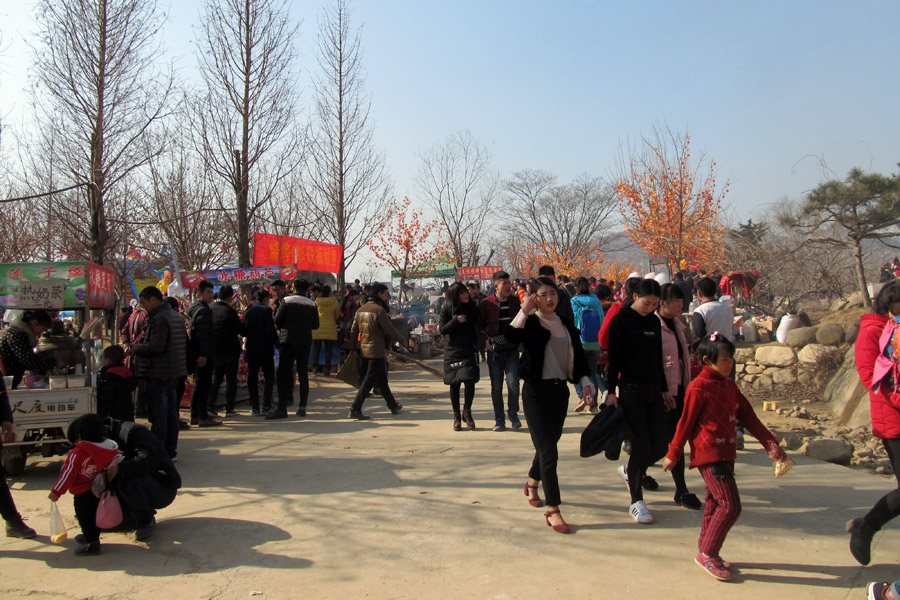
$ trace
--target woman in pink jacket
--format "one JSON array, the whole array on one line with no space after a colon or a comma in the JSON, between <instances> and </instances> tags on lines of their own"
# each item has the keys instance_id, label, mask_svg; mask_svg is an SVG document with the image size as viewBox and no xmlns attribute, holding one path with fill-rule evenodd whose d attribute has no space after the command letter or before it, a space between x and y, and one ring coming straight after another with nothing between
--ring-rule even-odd
<instances>
[{"instance_id":1,"label":"woman in pink jacket","mask_svg":"<svg viewBox=\"0 0 900 600\"><path fill-rule=\"evenodd\" d=\"M862 316L855 351L856 364L861 382L869 392L873 435L881 439L890 459L895 477L900 478L900 393L898 371L900 364L900 281L894 280L884 285L874 301L873 312ZM851 520L847 525L850 535L850 550L855 559L863 565L870 563L870 547L873 536L881 527L900 514L900 487L883 496L865 516Z\"/></svg>"},{"instance_id":2,"label":"woman in pink jacket","mask_svg":"<svg viewBox=\"0 0 900 600\"><path fill-rule=\"evenodd\" d=\"M684 408L685 391L690 380L690 370L688 348L685 332L686 328L681 319L684 305L684 294L677 285L670 283L662 286L660 304L656 314L661 322L663 365L668 385L668 391L675 399L675 408L666 413L669 426L669 441L673 437ZM684 457L674 464L671 470L676 489L674 497L675 503L691 510L699 510L702 505L697 496L688 490L684 474Z\"/></svg>"}]
</instances>

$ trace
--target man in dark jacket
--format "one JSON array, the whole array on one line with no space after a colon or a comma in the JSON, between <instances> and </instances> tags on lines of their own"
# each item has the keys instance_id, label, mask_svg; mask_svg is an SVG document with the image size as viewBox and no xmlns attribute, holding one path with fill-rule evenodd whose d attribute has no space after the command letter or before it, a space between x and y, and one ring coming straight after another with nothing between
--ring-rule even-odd
<instances>
[{"instance_id":1,"label":"man in dark jacket","mask_svg":"<svg viewBox=\"0 0 900 600\"><path fill-rule=\"evenodd\" d=\"M145 341L132 347L132 352L141 358L137 374L146 392L148 416L152 426L151 431L163 442L171 459L176 458L179 427L179 400L176 396L175 386L178 378L187 375L186 362L187 335L182 318L163 299L161 291L153 286L147 286L140 292L139 301L148 312L150 323Z\"/></svg>"},{"instance_id":2,"label":"man in dark jacket","mask_svg":"<svg viewBox=\"0 0 900 600\"><path fill-rule=\"evenodd\" d=\"M246 333L246 355L248 367L248 387L251 409L251 415L258 415L272 411L272 398L275 379L274 370L274 350L277 343L277 334L274 323L273 312L269 305L270 293L264 289L260 289L255 292L255 304L246 310L243 317L243 323ZM264 394L262 412L260 412L258 383L258 377L260 368L263 372L264 380Z\"/></svg>"},{"instance_id":3,"label":"man in dark jacket","mask_svg":"<svg viewBox=\"0 0 900 600\"><path fill-rule=\"evenodd\" d=\"M277 409L268 415L265 419L282 419L287 417L287 407L293 402L294 372L294 363L296 363L300 390L300 400L297 412L297 416L306 416L309 392L308 367L312 338L312 330L319 327L318 311L314 301L306 295L309 289L309 283L304 279L297 279L294 283L294 294L283 298L274 314L274 322L277 327L280 346L280 356L277 376L279 396Z\"/></svg>"},{"instance_id":4,"label":"man in dark jacket","mask_svg":"<svg viewBox=\"0 0 900 600\"><path fill-rule=\"evenodd\" d=\"M207 404L210 391L214 365L212 357L213 337L212 312L210 306L213 300L214 286L208 280L204 280L199 283L198 289L200 297L189 307L186 314L189 320L190 336L190 352L194 362L194 385L191 397L191 417L190 424L204 427L221 425L221 421L211 418L207 410Z\"/></svg>"},{"instance_id":5,"label":"man in dark jacket","mask_svg":"<svg viewBox=\"0 0 900 600\"><path fill-rule=\"evenodd\" d=\"M513 429L518 429L522 426L517 414L519 409L519 378L518 369L519 355L517 345L508 341L503 334L506 328L519 311L520 303L518 296L511 293L512 288L509 274L501 270L493 274L494 294L485 298L479 305L480 317L478 329L480 337L487 350L487 360L491 383L491 394L495 416L494 432L505 430L505 419L507 413ZM505 377L507 386L508 412L504 414L503 397L503 382Z\"/></svg>"},{"instance_id":6,"label":"man in dark jacket","mask_svg":"<svg viewBox=\"0 0 900 600\"><path fill-rule=\"evenodd\" d=\"M217 417L216 402L223 378L227 381L225 412L226 416L236 416L235 405L237 389L237 377L241 352L241 336L246 334L244 326L237 312L230 304L234 291L230 285L224 285L219 289L218 300L212 305L213 353L212 351L214 366L211 389L208 398L208 414Z\"/></svg>"},{"instance_id":7,"label":"man in dark jacket","mask_svg":"<svg viewBox=\"0 0 900 600\"><path fill-rule=\"evenodd\" d=\"M156 511L171 505L183 481L160 441L146 427L130 422L107 419L106 424L109 438L116 442L125 457L122 462L107 469L111 488L115 491L120 500L124 514L132 517L136 527L136 539L140 541L148 539L152 534L156 524L155 517Z\"/></svg>"}]
</instances>

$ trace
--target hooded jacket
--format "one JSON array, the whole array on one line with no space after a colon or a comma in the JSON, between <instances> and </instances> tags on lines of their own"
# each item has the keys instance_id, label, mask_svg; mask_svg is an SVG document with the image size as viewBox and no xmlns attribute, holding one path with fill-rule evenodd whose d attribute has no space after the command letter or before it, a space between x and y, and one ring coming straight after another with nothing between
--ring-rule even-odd
<instances>
[{"instance_id":1,"label":"hooded jacket","mask_svg":"<svg viewBox=\"0 0 900 600\"><path fill-rule=\"evenodd\" d=\"M119 482L149 474L172 489L177 489L181 487L182 481L181 477L171 460L161 440L152 433L147 427L131 422L122 422L115 420L106 420L110 438L116 441L124 455L124 460L119 464L117 477L112 481Z\"/></svg>"},{"instance_id":2,"label":"hooded jacket","mask_svg":"<svg viewBox=\"0 0 900 600\"><path fill-rule=\"evenodd\" d=\"M60 475L51 490L62 496L68 490L74 495L82 494L91 490L93 478L113 463L121 454L116 443L110 439L106 439L97 443L85 441L78 442L68 454Z\"/></svg>"},{"instance_id":3,"label":"hooded jacket","mask_svg":"<svg viewBox=\"0 0 900 600\"><path fill-rule=\"evenodd\" d=\"M132 401L132 394L137 386L137 379L128 367L121 365L120 366L106 367L101 368L97 381L97 414L104 418L109 417L124 421L134 421L134 407Z\"/></svg>"},{"instance_id":4,"label":"hooded jacket","mask_svg":"<svg viewBox=\"0 0 900 600\"><path fill-rule=\"evenodd\" d=\"M894 391L884 374L875 382L875 368L882 351L880 347L880 340L889 320L888 316L870 313L861 316L860 329L855 345L855 356L858 374L863 385L869 392L873 436L883 439L900 439L900 393Z\"/></svg>"},{"instance_id":5,"label":"hooded jacket","mask_svg":"<svg viewBox=\"0 0 900 600\"><path fill-rule=\"evenodd\" d=\"M318 327L312 331L312 340L337 340L337 321L340 317L340 305L337 299L333 296L327 297L320 297L315 300L315 304L317 309L319 322Z\"/></svg>"}]
</instances>

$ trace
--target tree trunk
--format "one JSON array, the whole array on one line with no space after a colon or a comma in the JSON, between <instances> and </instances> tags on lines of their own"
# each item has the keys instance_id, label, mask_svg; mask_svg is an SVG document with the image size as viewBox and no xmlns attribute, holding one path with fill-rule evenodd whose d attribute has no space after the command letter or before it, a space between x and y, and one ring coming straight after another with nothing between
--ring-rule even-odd
<instances>
[{"instance_id":1,"label":"tree trunk","mask_svg":"<svg viewBox=\"0 0 900 600\"><path fill-rule=\"evenodd\" d=\"M101 0L99 8L99 28L98 69L96 82L97 88L97 103L93 129L91 137L90 172L90 185L88 189L88 199L90 214L90 261L103 265L108 234L103 203L104 191L104 120L107 47L106 24L106 0Z\"/></svg>"},{"instance_id":2,"label":"tree trunk","mask_svg":"<svg viewBox=\"0 0 900 600\"><path fill-rule=\"evenodd\" d=\"M860 290L862 294L864 305L870 308L872 307L872 300L868 291L862 255L861 242L858 240L854 239L853 242L854 257Z\"/></svg>"}]
</instances>

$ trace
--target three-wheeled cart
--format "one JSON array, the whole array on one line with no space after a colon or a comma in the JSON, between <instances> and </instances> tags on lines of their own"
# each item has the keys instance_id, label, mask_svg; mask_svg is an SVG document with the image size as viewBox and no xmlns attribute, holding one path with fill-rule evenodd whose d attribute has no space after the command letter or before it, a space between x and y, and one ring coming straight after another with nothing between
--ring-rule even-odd
<instances>
[{"instance_id":1,"label":"three-wheeled cart","mask_svg":"<svg viewBox=\"0 0 900 600\"><path fill-rule=\"evenodd\" d=\"M102 347L101 340L70 338L67 349L43 337L37 347L37 353L48 352L67 365L63 372L58 371L49 378L48 387L41 389L26 389L24 381L15 390L7 389L14 420L15 441L3 443L2 464L7 474L14 475L23 472L28 454L40 452L45 457L64 454L71 447L65 437L69 424L78 417L96 410L96 378ZM90 321L92 311L113 311L117 300L114 292L115 272L110 268L88 262L60 262L56 263L0 263L0 307L7 309L42 309L50 311L72 310L82 315L82 324Z\"/></svg>"}]
</instances>

